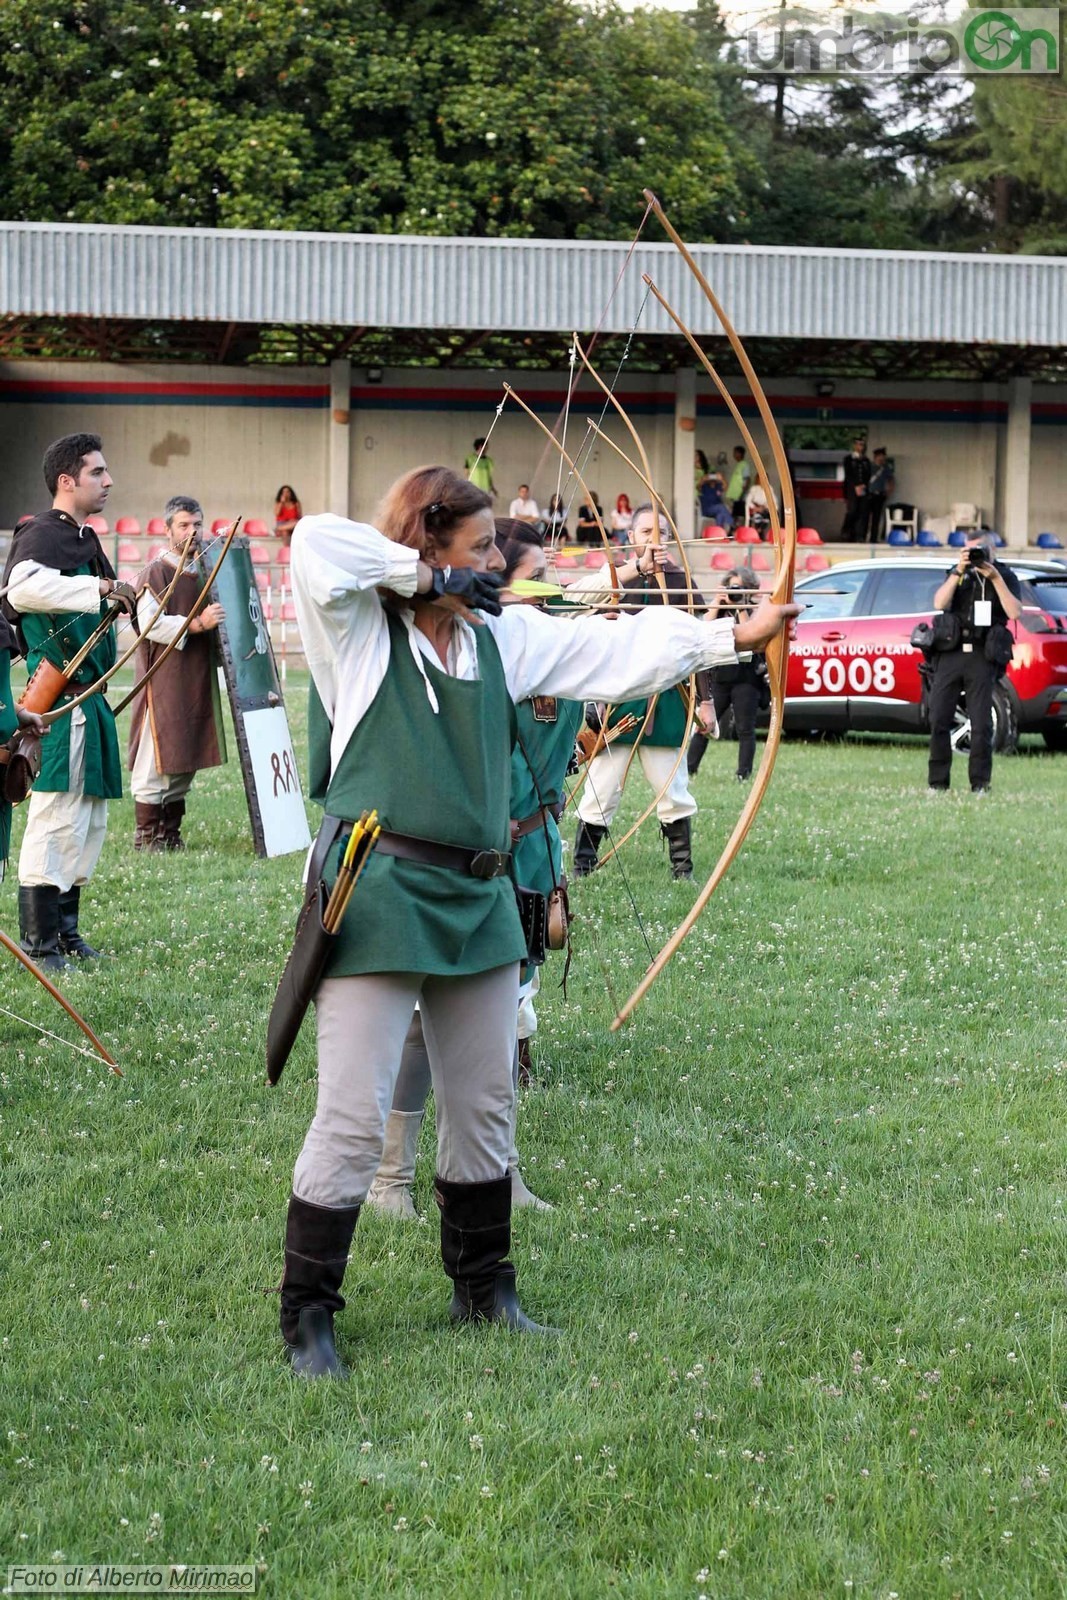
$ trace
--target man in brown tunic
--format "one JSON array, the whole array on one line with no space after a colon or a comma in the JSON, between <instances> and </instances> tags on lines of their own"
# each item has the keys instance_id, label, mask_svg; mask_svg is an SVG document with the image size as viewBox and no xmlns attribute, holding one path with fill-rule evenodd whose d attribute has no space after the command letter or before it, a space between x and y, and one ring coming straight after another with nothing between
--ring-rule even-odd
<instances>
[{"instance_id":1,"label":"man in brown tunic","mask_svg":"<svg viewBox=\"0 0 1067 1600\"><path fill-rule=\"evenodd\" d=\"M164 664L133 702L129 747L131 783L136 815L135 849L156 851L184 849L181 828L188 793L197 770L224 763L214 635L224 614L221 604L205 605ZM196 499L175 495L163 508L169 546L139 574L137 588L144 587L139 609L142 643L136 657L138 678L145 673L180 630L204 582L196 559L204 514ZM162 615L152 621L191 533L195 529L197 537L189 560Z\"/></svg>"}]
</instances>

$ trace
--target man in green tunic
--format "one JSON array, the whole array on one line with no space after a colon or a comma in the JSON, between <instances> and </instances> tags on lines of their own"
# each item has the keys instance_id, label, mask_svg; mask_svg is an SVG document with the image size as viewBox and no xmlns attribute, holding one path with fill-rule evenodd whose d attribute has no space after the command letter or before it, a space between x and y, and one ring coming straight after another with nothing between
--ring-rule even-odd
<instances>
[{"instance_id":1,"label":"man in green tunic","mask_svg":"<svg viewBox=\"0 0 1067 1600\"><path fill-rule=\"evenodd\" d=\"M42 966L62 967L69 956L84 960L98 956L79 931L80 893L96 866L105 836L108 799L121 797L121 769L113 715L102 693L55 723L42 751L42 771L32 794L19 861L19 911L21 946ZM135 607L132 589L120 584L87 518L103 509L112 485L99 436L83 432L57 439L44 454L43 470L53 509L24 523L14 537L3 580L10 584L8 601L31 676L43 661L62 671L90 638L109 607L118 604L131 616ZM117 659L114 629L105 631L53 705L59 709L107 671Z\"/></svg>"}]
</instances>

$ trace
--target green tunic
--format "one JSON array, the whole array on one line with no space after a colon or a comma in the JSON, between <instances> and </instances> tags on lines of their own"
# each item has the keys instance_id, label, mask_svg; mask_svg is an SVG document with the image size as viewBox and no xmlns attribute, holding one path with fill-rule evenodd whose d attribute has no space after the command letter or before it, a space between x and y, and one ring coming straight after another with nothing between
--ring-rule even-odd
<instances>
[{"instance_id":1,"label":"green tunic","mask_svg":"<svg viewBox=\"0 0 1067 1600\"><path fill-rule=\"evenodd\" d=\"M511 813L517 821L532 815L540 805L558 806L563 798L563 782L584 712L582 702L541 698L520 703L516 709L519 736L511 760ZM547 895L558 884L562 865L562 850L558 824L552 815L547 820L547 830L540 827L516 842L512 850L516 882Z\"/></svg>"},{"instance_id":2,"label":"green tunic","mask_svg":"<svg viewBox=\"0 0 1067 1600\"><path fill-rule=\"evenodd\" d=\"M375 808L382 828L465 848L506 851L510 848L509 783L514 714L495 640L487 628L476 629L479 679L462 681L424 659L440 709L433 711L401 621L387 614L391 659L377 695L348 742L325 791L326 811L349 820ZM460 871L374 854L358 882L325 977L398 971L464 977L522 960L526 950L510 875L482 881ZM311 771L320 775L328 761L328 724L320 709L312 724Z\"/></svg>"},{"instance_id":3,"label":"green tunic","mask_svg":"<svg viewBox=\"0 0 1067 1600\"><path fill-rule=\"evenodd\" d=\"M650 726L641 739L643 745L664 747L677 750L684 740L688 718L688 692L686 686L678 685L662 693L658 698ZM641 732L648 710L649 700L642 699L629 701L613 706L611 710L612 727L627 714L631 714L638 719L634 728L612 740L612 745L633 745Z\"/></svg>"},{"instance_id":4,"label":"green tunic","mask_svg":"<svg viewBox=\"0 0 1067 1600\"><path fill-rule=\"evenodd\" d=\"M17 730L17 717L10 673L11 653L6 649L0 649L0 742L6 742ZM2 784L0 787L0 871L9 856L12 807L3 796Z\"/></svg>"},{"instance_id":5,"label":"green tunic","mask_svg":"<svg viewBox=\"0 0 1067 1600\"><path fill-rule=\"evenodd\" d=\"M103 693L92 696L82 707L85 719L85 759L82 793L91 798L117 799L122 797L120 756L114 717ZM24 613L20 619L27 646L27 671L31 676L43 656L60 670L86 642L107 608L102 601L99 612L76 615L61 613ZM70 785L70 719L69 715L54 724L47 738L42 741L42 770L33 788L39 792L68 792ZM117 650L114 629L110 629L79 669L69 694L60 697L55 708L60 708L115 664ZM91 569L87 564L63 574L67 576L90 575Z\"/></svg>"},{"instance_id":6,"label":"green tunic","mask_svg":"<svg viewBox=\"0 0 1067 1600\"><path fill-rule=\"evenodd\" d=\"M613 726L627 714L636 717L636 726L627 734L620 735L611 743L630 747L640 738L642 744L678 750L684 739L688 720L688 683L664 691L658 696L649 727L642 733L649 706L649 698L628 701L611 707L610 719ZM646 578L635 581L645 586L645 592L630 596L628 591L636 585L632 582L623 585L623 599L627 609L633 611L651 605L684 603L684 595L665 600ZM668 596L686 579L679 569L671 567L663 574Z\"/></svg>"}]
</instances>

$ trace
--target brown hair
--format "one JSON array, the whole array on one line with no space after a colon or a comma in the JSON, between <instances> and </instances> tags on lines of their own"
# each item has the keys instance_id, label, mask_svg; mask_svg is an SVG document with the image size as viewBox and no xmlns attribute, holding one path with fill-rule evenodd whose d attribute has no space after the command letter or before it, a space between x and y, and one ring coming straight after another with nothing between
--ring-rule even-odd
<instances>
[{"instance_id":1,"label":"brown hair","mask_svg":"<svg viewBox=\"0 0 1067 1600\"><path fill-rule=\"evenodd\" d=\"M430 465L414 469L396 481L387 492L378 508L376 526L387 538L416 550L423 559L436 547L447 548L456 527L463 521L492 505L491 496L448 467Z\"/></svg>"},{"instance_id":2,"label":"brown hair","mask_svg":"<svg viewBox=\"0 0 1067 1600\"><path fill-rule=\"evenodd\" d=\"M505 562L503 577L505 583L510 581L529 549L544 550L544 538L534 527L517 519L497 518L495 522L495 542Z\"/></svg>"}]
</instances>

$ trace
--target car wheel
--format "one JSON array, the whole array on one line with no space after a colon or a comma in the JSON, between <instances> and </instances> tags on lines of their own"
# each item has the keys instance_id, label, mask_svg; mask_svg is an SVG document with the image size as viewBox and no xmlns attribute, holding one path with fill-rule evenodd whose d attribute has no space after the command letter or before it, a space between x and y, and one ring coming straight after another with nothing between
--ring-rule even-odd
<instances>
[{"instance_id":1,"label":"car wheel","mask_svg":"<svg viewBox=\"0 0 1067 1600\"><path fill-rule=\"evenodd\" d=\"M1062 752L1067 751L1067 726L1053 725L1042 730L1042 736L1048 749L1055 752Z\"/></svg>"},{"instance_id":2,"label":"car wheel","mask_svg":"<svg viewBox=\"0 0 1067 1600\"><path fill-rule=\"evenodd\" d=\"M999 754L1012 754L1017 750L1019 733L1017 709L1012 693L1002 683L998 683L993 690L993 751ZM958 707L951 736L952 747L955 751L966 752L970 750L970 719L965 709Z\"/></svg>"}]
</instances>

